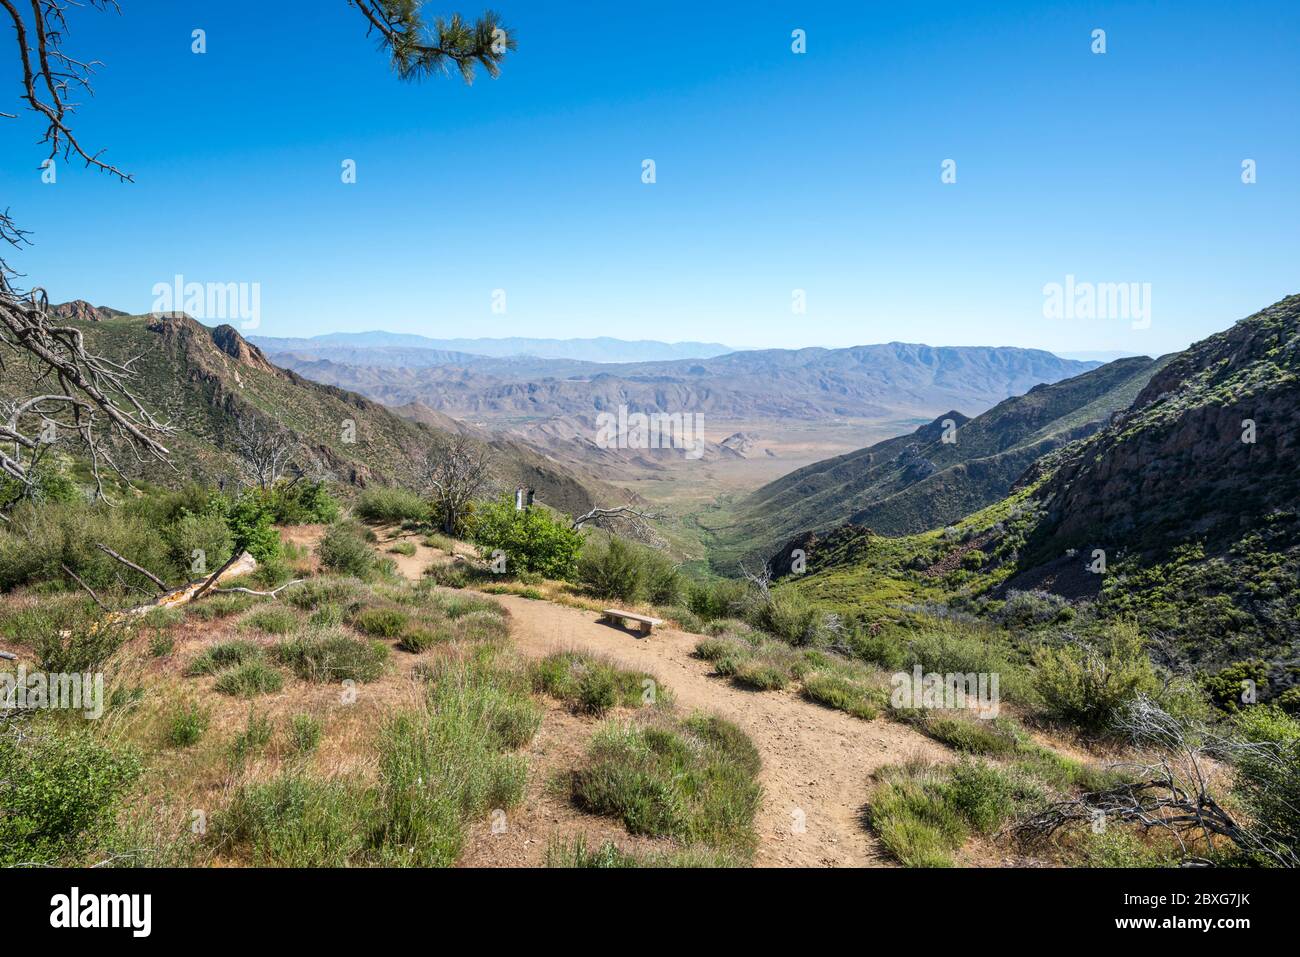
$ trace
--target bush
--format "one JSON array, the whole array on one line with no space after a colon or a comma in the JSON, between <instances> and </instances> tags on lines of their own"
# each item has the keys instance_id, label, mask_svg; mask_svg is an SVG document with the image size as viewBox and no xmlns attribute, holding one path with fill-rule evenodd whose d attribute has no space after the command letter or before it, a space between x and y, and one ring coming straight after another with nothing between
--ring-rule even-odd
<instances>
[{"instance_id":1,"label":"bush","mask_svg":"<svg viewBox=\"0 0 1300 957\"><path fill-rule=\"evenodd\" d=\"M223 566L234 554L235 538L228 525L224 515L211 513L198 515L186 513L167 528L165 535L171 554L172 561L178 568L187 570L189 578L199 578L214 572Z\"/></svg>"},{"instance_id":2,"label":"bush","mask_svg":"<svg viewBox=\"0 0 1300 957\"><path fill-rule=\"evenodd\" d=\"M232 755L238 762L251 755L263 751L271 742L273 735L273 727L269 718L263 715L259 715L250 707L246 728L235 739L232 746Z\"/></svg>"},{"instance_id":3,"label":"bush","mask_svg":"<svg viewBox=\"0 0 1300 957\"><path fill-rule=\"evenodd\" d=\"M253 642L241 640L218 643L208 648L193 660L185 670L185 674L190 677L215 674L226 669L257 659L263 654L261 647Z\"/></svg>"},{"instance_id":4,"label":"bush","mask_svg":"<svg viewBox=\"0 0 1300 957\"><path fill-rule=\"evenodd\" d=\"M1255 830L1270 847L1280 852L1293 854L1300 845L1300 722L1273 706L1258 706L1245 709L1234 717L1233 724L1240 738L1257 746L1238 751L1234 760L1234 793L1249 810Z\"/></svg>"},{"instance_id":5,"label":"bush","mask_svg":"<svg viewBox=\"0 0 1300 957\"><path fill-rule=\"evenodd\" d=\"M1000 609L993 616L996 621L1009 628L1028 628L1057 620L1069 606L1068 601L1062 597L1046 591L1026 591L1010 590Z\"/></svg>"},{"instance_id":6,"label":"bush","mask_svg":"<svg viewBox=\"0 0 1300 957\"><path fill-rule=\"evenodd\" d=\"M270 505L276 524L287 525L322 523L328 524L336 521L341 511L339 503L329 492L323 481L311 482L283 482L276 485L270 496Z\"/></svg>"},{"instance_id":7,"label":"bush","mask_svg":"<svg viewBox=\"0 0 1300 957\"><path fill-rule=\"evenodd\" d=\"M290 729L290 736L293 749L299 753L306 754L315 751L319 745L322 733L321 723L309 714L298 714L293 716Z\"/></svg>"},{"instance_id":8,"label":"bush","mask_svg":"<svg viewBox=\"0 0 1300 957\"><path fill-rule=\"evenodd\" d=\"M758 603L753 611L751 621L757 627L795 646L811 645L818 641L823 616L819 609L799 592L789 589L782 589L771 593L767 600Z\"/></svg>"},{"instance_id":9,"label":"bush","mask_svg":"<svg viewBox=\"0 0 1300 957\"><path fill-rule=\"evenodd\" d=\"M168 720L166 730L166 740L174 747L187 747L196 743L207 729L209 722L209 713L192 702L177 707Z\"/></svg>"},{"instance_id":10,"label":"bush","mask_svg":"<svg viewBox=\"0 0 1300 957\"><path fill-rule=\"evenodd\" d=\"M109 619L91 602L73 604L54 604L29 610L21 619L23 623L23 640L36 652L42 671L65 674L101 671L104 664L131 635L129 623L121 619Z\"/></svg>"},{"instance_id":11,"label":"bush","mask_svg":"<svg viewBox=\"0 0 1300 957\"><path fill-rule=\"evenodd\" d=\"M294 630L299 624L299 618L291 609L276 605L266 605L253 612L240 621L240 627L252 628L273 635L285 635Z\"/></svg>"},{"instance_id":12,"label":"bush","mask_svg":"<svg viewBox=\"0 0 1300 957\"><path fill-rule=\"evenodd\" d=\"M410 624L410 616L399 608L389 607L365 608L353 617L353 625L366 635L390 639L399 637Z\"/></svg>"},{"instance_id":13,"label":"bush","mask_svg":"<svg viewBox=\"0 0 1300 957\"><path fill-rule=\"evenodd\" d=\"M9 728L0 732L0 868L26 864L76 864L111 823L125 793L141 772L141 765L134 756L108 749L86 732L49 723L20 737Z\"/></svg>"},{"instance_id":14,"label":"bush","mask_svg":"<svg viewBox=\"0 0 1300 957\"><path fill-rule=\"evenodd\" d=\"M506 496L481 508L474 524L473 540L485 558L497 550L505 554L507 574L534 573L553 579L567 579L572 577L582 543L581 535L572 529L567 520L540 506L516 511L512 497Z\"/></svg>"},{"instance_id":15,"label":"bush","mask_svg":"<svg viewBox=\"0 0 1300 957\"><path fill-rule=\"evenodd\" d=\"M763 793L756 779L761 764L751 741L735 726L717 717L697 717L672 727L641 727L611 721L601 726L592 739L587 766L573 773L570 789L575 803L586 810L619 818L631 833L673 837L687 843L750 854L757 843L753 823Z\"/></svg>"},{"instance_id":16,"label":"bush","mask_svg":"<svg viewBox=\"0 0 1300 957\"><path fill-rule=\"evenodd\" d=\"M273 563L282 558L282 543L278 532L274 526L275 512L269 496L257 490L244 493L231 507L227 519L234 541L234 552L247 551L260 563Z\"/></svg>"},{"instance_id":17,"label":"bush","mask_svg":"<svg viewBox=\"0 0 1300 957\"><path fill-rule=\"evenodd\" d=\"M417 551L415 544L408 541L401 541L390 547L388 551L392 554L397 554L406 557L413 557Z\"/></svg>"},{"instance_id":18,"label":"bush","mask_svg":"<svg viewBox=\"0 0 1300 957\"><path fill-rule=\"evenodd\" d=\"M347 680L370 682L377 680L382 674L389 655L388 647L379 642L359 640L345 633L332 630L325 631L289 640L274 647L273 653L277 660L291 668L301 679L316 682L337 682Z\"/></svg>"},{"instance_id":19,"label":"bush","mask_svg":"<svg viewBox=\"0 0 1300 957\"><path fill-rule=\"evenodd\" d=\"M1145 644L1134 622L1121 620L1110 624L1104 644L1098 648L1074 644L1039 650L1034 657L1036 668L1034 682L1047 714L1094 732L1107 730L1127 704L1142 694L1155 694L1160 684L1145 650Z\"/></svg>"},{"instance_id":20,"label":"bush","mask_svg":"<svg viewBox=\"0 0 1300 957\"><path fill-rule=\"evenodd\" d=\"M214 684L214 689L220 693L241 698L251 698L280 691L283 686L283 674L260 659L253 659L223 673Z\"/></svg>"},{"instance_id":21,"label":"bush","mask_svg":"<svg viewBox=\"0 0 1300 957\"><path fill-rule=\"evenodd\" d=\"M788 684L792 677L789 671L773 661L760 658L749 658L738 662L731 676L734 683L744 687L762 691L782 689Z\"/></svg>"},{"instance_id":22,"label":"bush","mask_svg":"<svg viewBox=\"0 0 1300 957\"><path fill-rule=\"evenodd\" d=\"M577 566L577 580L598 597L632 603L644 600L655 603L670 604L678 600L681 588L680 574L669 558L656 550L613 536L596 534L589 537L584 544Z\"/></svg>"},{"instance_id":23,"label":"bush","mask_svg":"<svg viewBox=\"0 0 1300 957\"><path fill-rule=\"evenodd\" d=\"M375 811L372 795L341 781L319 781L297 773L262 783L245 783L239 788L226 811L213 819L213 838L246 854L253 865L288 867L342 867L367 862L369 825Z\"/></svg>"},{"instance_id":24,"label":"bush","mask_svg":"<svg viewBox=\"0 0 1300 957\"><path fill-rule=\"evenodd\" d=\"M696 583L687 588L687 608L700 619L706 622L722 619L735 618L744 613L749 601L749 590L744 582L728 579L721 579L708 583Z\"/></svg>"},{"instance_id":25,"label":"bush","mask_svg":"<svg viewBox=\"0 0 1300 957\"><path fill-rule=\"evenodd\" d=\"M1196 681L1209 697L1214 706L1225 712L1234 713L1247 703L1247 689L1254 691L1261 697L1268 687L1269 665L1265 662L1257 660L1236 662L1225 667L1215 674L1200 674Z\"/></svg>"},{"instance_id":26,"label":"bush","mask_svg":"<svg viewBox=\"0 0 1300 957\"><path fill-rule=\"evenodd\" d=\"M375 569L375 556L367 537L366 530L354 522L341 522L330 526L316 547L322 567L336 573L362 579L369 577Z\"/></svg>"},{"instance_id":27,"label":"bush","mask_svg":"<svg viewBox=\"0 0 1300 957\"><path fill-rule=\"evenodd\" d=\"M431 509L429 503L414 493L395 487L371 487L362 492L354 506L354 513L364 521L386 524L399 524L404 522L427 523L431 517Z\"/></svg>"},{"instance_id":28,"label":"bush","mask_svg":"<svg viewBox=\"0 0 1300 957\"><path fill-rule=\"evenodd\" d=\"M803 677L802 694L806 699L847 713L864 720L873 720L885 703L885 692L831 671L817 671Z\"/></svg>"},{"instance_id":29,"label":"bush","mask_svg":"<svg viewBox=\"0 0 1300 957\"><path fill-rule=\"evenodd\" d=\"M662 703L667 689L660 688L651 676L644 672L625 670L606 660L577 652L561 652L552 654L530 666L529 675L533 688L567 703L575 712L599 716L616 706L634 708L646 703Z\"/></svg>"}]
</instances>

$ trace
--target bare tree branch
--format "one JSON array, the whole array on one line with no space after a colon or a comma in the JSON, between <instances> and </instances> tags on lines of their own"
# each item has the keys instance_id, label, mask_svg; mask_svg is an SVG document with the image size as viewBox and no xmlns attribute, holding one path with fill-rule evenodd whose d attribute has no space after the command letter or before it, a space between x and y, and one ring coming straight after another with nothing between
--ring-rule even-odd
<instances>
[{"instance_id":1,"label":"bare tree branch","mask_svg":"<svg viewBox=\"0 0 1300 957\"><path fill-rule=\"evenodd\" d=\"M598 528L613 534L632 539L656 548L665 547L667 543L650 523L664 519L662 513L639 509L629 505L624 505L610 508L594 508L573 520L572 528L576 530L586 527Z\"/></svg>"},{"instance_id":2,"label":"bare tree branch","mask_svg":"<svg viewBox=\"0 0 1300 957\"><path fill-rule=\"evenodd\" d=\"M490 450L463 435L457 435L444 447L428 454L425 463L425 475L441 517L443 530L448 535L457 535L472 503L492 484L492 455Z\"/></svg>"},{"instance_id":3,"label":"bare tree branch","mask_svg":"<svg viewBox=\"0 0 1300 957\"><path fill-rule=\"evenodd\" d=\"M284 430L250 415L238 421L234 444L245 468L255 484L264 491L273 488L291 467L295 448L292 437Z\"/></svg>"}]
</instances>

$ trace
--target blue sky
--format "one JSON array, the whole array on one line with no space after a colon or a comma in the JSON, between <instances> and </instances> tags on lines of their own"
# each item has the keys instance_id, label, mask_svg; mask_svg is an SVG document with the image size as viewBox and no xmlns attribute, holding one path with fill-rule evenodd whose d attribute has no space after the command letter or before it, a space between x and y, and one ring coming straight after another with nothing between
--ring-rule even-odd
<instances>
[{"instance_id":1,"label":"blue sky","mask_svg":"<svg viewBox=\"0 0 1300 957\"><path fill-rule=\"evenodd\" d=\"M720 341L740 347L845 345L893 340L1157 353L1180 348L1300 288L1300 4L920 2L495 3L520 43L499 80L398 83L346 0L312 0L291 16L257 0L122 0L123 16L74 11L69 50L105 62L77 127L82 139L136 175L132 186L65 165L55 185L41 184L36 119L0 120L0 198L36 241L15 263L57 300L79 297L133 311L148 311L154 285L181 273L188 281L261 284L261 335L300 335L379 328L437 336L592 336ZM1080 282L1151 283L1150 328L1121 319L1045 318L1043 286L1072 275ZM207 30L207 54L190 53L192 29ZM1257 161L1258 183L1241 183L1242 160ZM358 183L341 183L343 160L356 160ZM957 161L957 183L940 182L943 160ZM792 290L806 290L807 313L792 314ZM807 53L791 52L793 29L807 31ZM642 183L642 159L656 161L657 183ZM1090 52L1095 28L1106 30L1106 54ZM506 290L506 314L491 310L496 289ZM17 105L14 76L0 111Z\"/></svg>"}]
</instances>

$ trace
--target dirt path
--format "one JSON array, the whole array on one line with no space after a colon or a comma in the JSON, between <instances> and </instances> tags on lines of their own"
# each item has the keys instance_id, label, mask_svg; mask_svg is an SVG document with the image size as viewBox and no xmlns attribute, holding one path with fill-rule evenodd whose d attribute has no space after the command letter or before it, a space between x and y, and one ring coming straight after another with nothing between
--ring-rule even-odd
<instances>
[{"instance_id":1,"label":"dirt path","mask_svg":"<svg viewBox=\"0 0 1300 957\"><path fill-rule=\"evenodd\" d=\"M861 820L870 774L879 767L919 755L942 761L952 757L943 747L905 726L881 719L868 722L812 703L791 692L756 692L743 690L711 674L711 665L691 656L699 636L660 626L648 640L599 622L592 611L509 595L492 595L512 613L511 636L520 653L537 659L557 650L578 650L604 656L624 667L648 672L670 690L682 712L698 710L716 713L740 726L751 738L762 756L764 799L757 822L759 845L754 864L761 866L877 866L890 864ZM417 581L429 563L451 561L446 554L427 547L415 536L401 536L418 544L415 556L397 558L400 573Z\"/></svg>"},{"instance_id":2,"label":"dirt path","mask_svg":"<svg viewBox=\"0 0 1300 957\"><path fill-rule=\"evenodd\" d=\"M708 710L736 723L752 738L762 757L765 798L757 824L761 842L754 863L766 866L860 866L885 863L860 819L869 774L880 765L898 762L918 753L942 760L945 750L909 728L881 719L868 722L807 702L789 692L748 692L710 675L711 665L690 656L698 636L661 628L648 640L597 622L591 612L507 595L494 595L512 614L512 638L522 653L537 658L557 650L574 649L605 656L623 666L646 671L670 689L682 711Z\"/></svg>"}]
</instances>

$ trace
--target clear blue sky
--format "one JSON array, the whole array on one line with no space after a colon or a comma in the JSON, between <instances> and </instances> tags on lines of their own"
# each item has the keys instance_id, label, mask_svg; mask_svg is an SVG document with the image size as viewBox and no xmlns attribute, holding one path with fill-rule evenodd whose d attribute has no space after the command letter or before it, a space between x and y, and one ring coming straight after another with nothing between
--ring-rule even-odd
<instances>
[{"instance_id":1,"label":"clear blue sky","mask_svg":"<svg viewBox=\"0 0 1300 957\"><path fill-rule=\"evenodd\" d=\"M181 272L189 281L261 283L263 335L300 335L379 328L432 335L532 335L715 340L738 346L844 345L892 340L1156 353L1182 347L1300 288L1300 3L1132 3L496 2L520 43L500 79L399 84L345 0L268 4L258 0L122 0L123 16L74 11L69 50L104 61L94 98L80 110L79 135L137 176L130 186L65 165L55 186L40 184L36 119L0 120L0 199L38 243L15 262L57 300L79 297L137 312L150 309L152 286ZM1042 286L1070 274L1082 281L1151 283L1152 324L1142 331L1124 320L1044 319ZM18 84L11 52L5 52L6 110L15 111ZM807 290L807 315L791 315L791 290ZM190 53L192 29L207 30L208 53ZM1107 30L1107 54L1090 52L1092 29ZM1258 183L1242 185L1241 161L1257 160ZM957 184L940 183L940 163L957 160ZM358 184L340 183L342 160L357 162ZM790 52L793 29L807 30L807 54ZM656 160L658 183L641 183L642 159ZM493 315L491 294L505 288L509 312Z\"/></svg>"}]
</instances>

